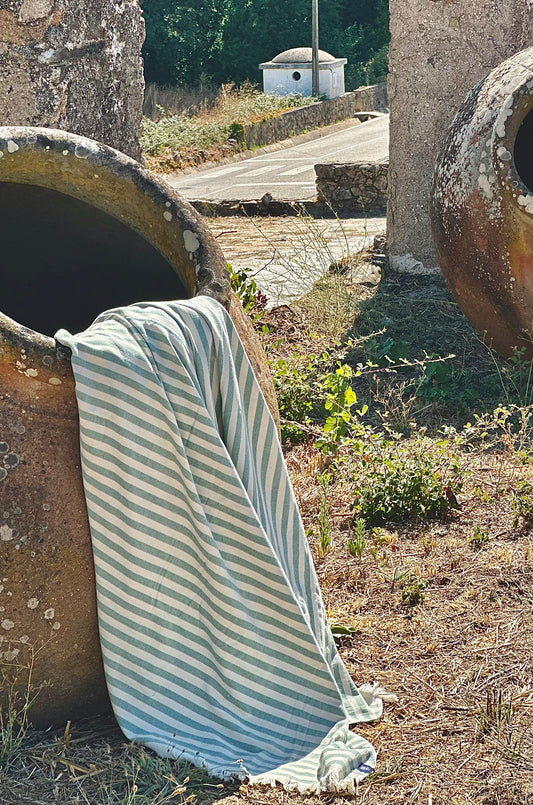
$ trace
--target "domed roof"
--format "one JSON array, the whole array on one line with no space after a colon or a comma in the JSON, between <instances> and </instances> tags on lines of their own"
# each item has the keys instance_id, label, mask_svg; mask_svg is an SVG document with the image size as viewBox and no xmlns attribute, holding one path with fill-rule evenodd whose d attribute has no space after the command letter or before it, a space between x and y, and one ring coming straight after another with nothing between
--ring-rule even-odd
<instances>
[{"instance_id":1,"label":"domed roof","mask_svg":"<svg viewBox=\"0 0 533 805\"><path fill-rule=\"evenodd\" d=\"M298 48L292 48L282 52L272 59L273 63L312 63L312 47L300 47ZM327 62L336 61L335 57L323 50L318 50L319 62Z\"/></svg>"}]
</instances>

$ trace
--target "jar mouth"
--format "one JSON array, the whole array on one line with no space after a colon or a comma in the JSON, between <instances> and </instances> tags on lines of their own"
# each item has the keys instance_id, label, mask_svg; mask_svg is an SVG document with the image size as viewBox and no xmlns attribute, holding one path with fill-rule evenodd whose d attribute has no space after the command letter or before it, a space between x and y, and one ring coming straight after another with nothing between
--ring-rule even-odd
<instances>
[{"instance_id":1,"label":"jar mouth","mask_svg":"<svg viewBox=\"0 0 533 805\"><path fill-rule=\"evenodd\" d=\"M51 336L61 327L77 332L87 327L101 311L139 301L159 301L188 298L204 292L229 306L230 285L227 267L221 251L199 214L166 183L128 156L92 140L59 130L25 127L0 127L0 230L4 270L0 306L0 337L12 342L30 343L38 349L56 348Z\"/></svg>"},{"instance_id":2,"label":"jar mouth","mask_svg":"<svg viewBox=\"0 0 533 805\"><path fill-rule=\"evenodd\" d=\"M142 301L158 301L188 298L190 294L177 273L163 256L144 238L117 219L93 206L52 189L26 184L0 182L0 225L4 266L1 297L2 312L15 321L45 335L51 336L62 327L74 333L86 329L103 310Z\"/></svg>"},{"instance_id":3,"label":"jar mouth","mask_svg":"<svg viewBox=\"0 0 533 805\"><path fill-rule=\"evenodd\" d=\"M523 196L533 195L533 72L509 97L495 122L492 147L493 163L502 184L510 190L515 198Z\"/></svg>"},{"instance_id":4,"label":"jar mouth","mask_svg":"<svg viewBox=\"0 0 533 805\"><path fill-rule=\"evenodd\" d=\"M513 152L514 166L524 186L533 194L533 106L526 114L519 127L515 140Z\"/></svg>"}]
</instances>

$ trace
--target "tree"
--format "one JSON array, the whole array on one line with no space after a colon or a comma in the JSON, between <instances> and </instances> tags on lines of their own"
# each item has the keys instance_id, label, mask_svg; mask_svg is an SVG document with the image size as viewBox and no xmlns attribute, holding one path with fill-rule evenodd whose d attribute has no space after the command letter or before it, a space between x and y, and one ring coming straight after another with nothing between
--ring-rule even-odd
<instances>
[{"instance_id":1,"label":"tree","mask_svg":"<svg viewBox=\"0 0 533 805\"><path fill-rule=\"evenodd\" d=\"M232 81L239 83L247 79L259 84L262 78L257 64L269 60L281 51L294 47L311 46L311 0L292 0L288 3L277 0L143 0L147 34L144 51L147 80L165 84L194 84L207 76L217 82ZM319 16L320 26L320 47L336 56L348 58L346 74L348 89L378 78L386 69L387 45L389 40L388 21L388 0L320 0Z\"/></svg>"},{"instance_id":2,"label":"tree","mask_svg":"<svg viewBox=\"0 0 533 805\"><path fill-rule=\"evenodd\" d=\"M146 38L143 50L146 80L164 84L195 84L203 74L209 74L210 66L221 46L223 25L226 15L227 0L146 0L143 6L143 10L146 23Z\"/></svg>"}]
</instances>

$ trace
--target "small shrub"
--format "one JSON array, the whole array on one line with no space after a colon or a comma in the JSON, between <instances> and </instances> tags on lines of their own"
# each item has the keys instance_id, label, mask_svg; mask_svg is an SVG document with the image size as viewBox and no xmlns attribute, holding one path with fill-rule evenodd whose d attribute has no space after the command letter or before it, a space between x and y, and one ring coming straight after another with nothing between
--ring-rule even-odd
<instances>
[{"instance_id":1,"label":"small shrub","mask_svg":"<svg viewBox=\"0 0 533 805\"><path fill-rule=\"evenodd\" d=\"M339 364L336 370L327 374L322 381L322 386L324 393L324 406L328 414L323 428L324 434L317 442L317 446L327 452L335 452L354 425L352 410L357 401L357 397L351 385L354 372L348 364ZM367 411L366 406L359 412L362 416Z\"/></svg>"},{"instance_id":2,"label":"small shrub","mask_svg":"<svg viewBox=\"0 0 533 805\"><path fill-rule=\"evenodd\" d=\"M268 301L267 297L259 288L255 280L246 269L234 270L229 263L228 268L230 275L231 286L233 290L239 298L244 309L252 318L258 318L265 309Z\"/></svg>"},{"instance_id":3,"label":"small shrub","mask_svg":"<svg viewBox=\"0 0 533 805\"><path fill-rule=\"evenodd\" d=\"M358 516L363 518L371 525L381 525L390 522L414 519L437 519L445 516L458 505L457 496L463 488L464 472L457 456L450 450L447 442L438 443L436 450L430 449L431 441L427 439L418 439L402 442L398 439L390 440L380 437L372 441L362 452L359 470L354 480L356 488L354 506Z\"/></svg>"},{"instance_id":4,"label":"small shrub","mask_svg":"<svg viewBox=\"0 0 533 805\"><path fill-rule=\"evenodd\" d=\"M320 403L315 386L316 374L316 361L315 356L307 357L294 350L288 358L279 358L274 361L269 361L280 413L282 442L294 444L299 442L305 437L306 427L310 422L311 414L316 410Z\"/></svg>"}]
</instances>

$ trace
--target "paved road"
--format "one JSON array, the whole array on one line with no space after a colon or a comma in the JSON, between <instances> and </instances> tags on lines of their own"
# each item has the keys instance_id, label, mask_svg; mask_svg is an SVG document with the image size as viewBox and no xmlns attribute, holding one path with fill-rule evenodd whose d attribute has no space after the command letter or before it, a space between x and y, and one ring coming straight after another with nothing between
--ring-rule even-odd
<instances>
[{"instance_id":1,"label":"paved road","mask_svg":"<svg viewBox=\"0 0 533 805\"><path fill-rule=\"evenodd\" d=\"M305 201L316 198L314 164L321 162L345 162L365 160L372 161L388 158L388 115L383 115L363 123L356 121L338 130L337 126L323 128L316 138L295 145L289 140L286 146L230 164L224 164L208 169L200 169L193 172L167 175L164 179L188 200L243 201L259 199L268 191L275 200Z\"/></svg>"}]
</instances>

